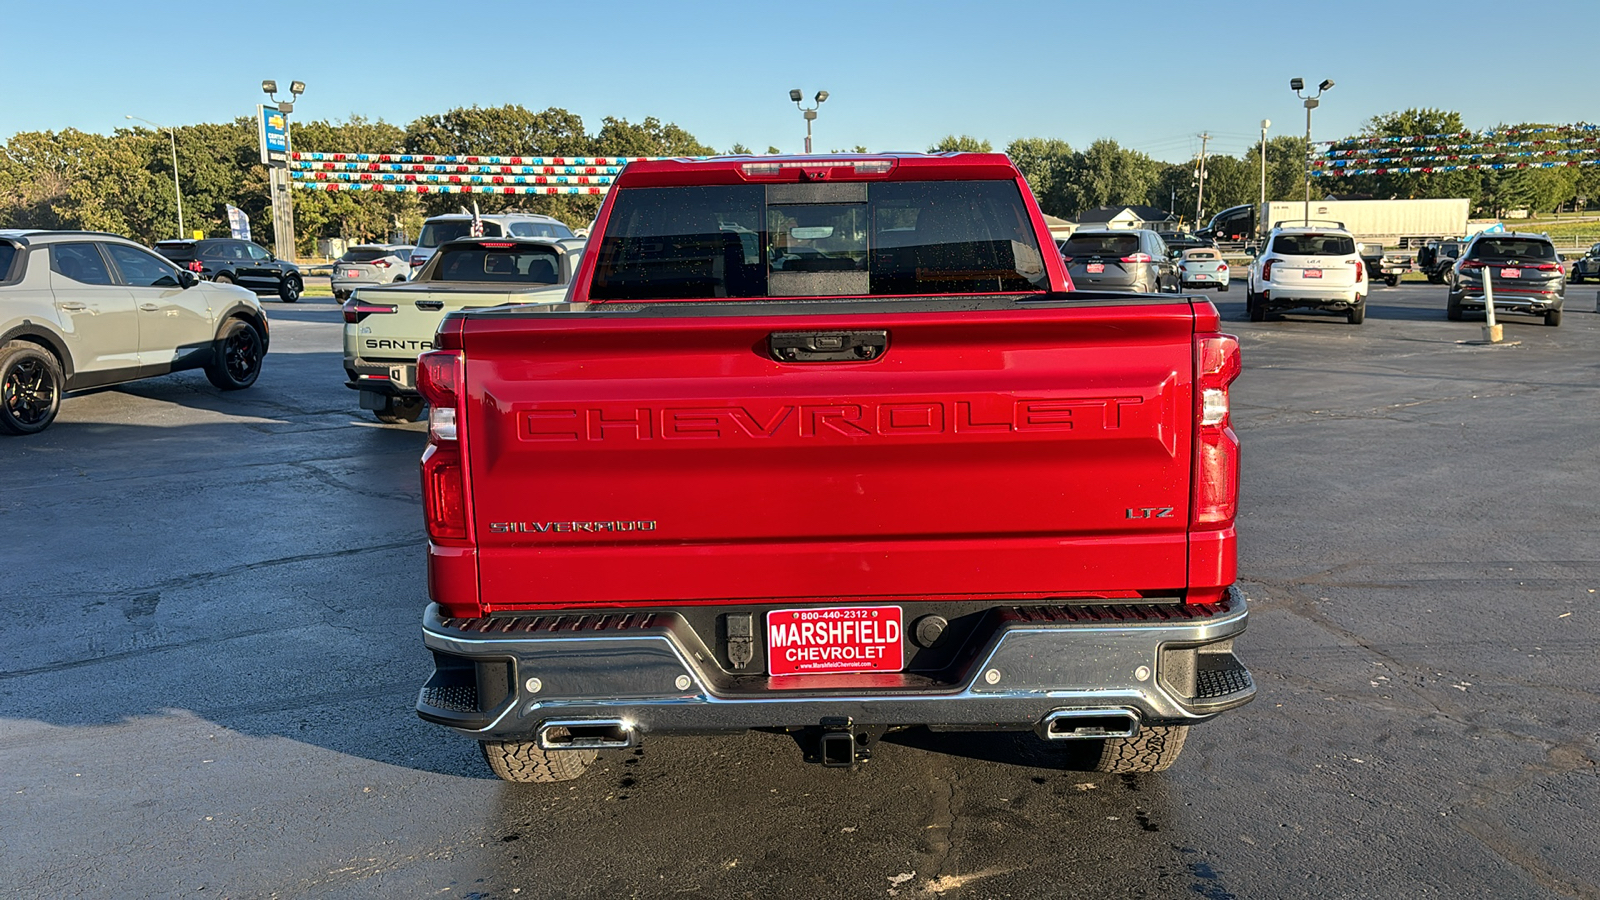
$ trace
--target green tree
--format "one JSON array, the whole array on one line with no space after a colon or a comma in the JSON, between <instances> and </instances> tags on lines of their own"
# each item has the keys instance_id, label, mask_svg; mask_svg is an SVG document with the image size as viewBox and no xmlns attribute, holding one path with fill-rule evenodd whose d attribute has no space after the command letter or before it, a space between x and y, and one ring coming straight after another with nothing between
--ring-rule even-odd
<instances>
[{"instance_id":1,"label":"green tree","mask_svg":"<svg viewBox=\"0 0 1600 900\"><path fill-rule=\"evenodd\" d=\"M1042 210L1049 215L1068 216L1074 211L1071 189L1074 154L1068 142L1051 138L1021 138L1014 141L1005 148L1005 153L1018 168L1033 191Z\"/></svg>"},{"instance_id":2,"label":"green tree","mask_svg":"<svg viewBox=\"0 0 1600 900\"><path fill-rule=\"evenodd\" d=\"M972 136L963 134L958 136L952 134L945 137L930 147L928 152L980 152L985 153L992 152L992 144L986 140L980 140Z\"/></svg>"},{"instance_id":3,"label":"green tree","mask_svg":"<svg viewBox=\"0 0 1600 900\"><path fill-rule=\"evenodd\" d=\"M1089 148L1074 156L1071 181L1074 213L1111 205L1141 205L1147 201L1156 187L1162 166L1144 153L1123 148L1114 140L1101 139L1092 143Z\"/></svg>"}]
</instances>

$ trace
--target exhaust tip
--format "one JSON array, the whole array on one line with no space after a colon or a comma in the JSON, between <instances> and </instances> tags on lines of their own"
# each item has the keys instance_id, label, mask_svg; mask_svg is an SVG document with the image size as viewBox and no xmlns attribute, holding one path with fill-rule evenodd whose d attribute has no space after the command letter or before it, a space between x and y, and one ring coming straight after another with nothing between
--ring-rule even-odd
<instances>
[{"instance_id":1,"label":"exhaust tip","mask_svg":"<svg viewBox=\"0 0 1600 900\"><path fill-rule=\"evenodd\" d=\"M618 719L612 720L591 719L587 720L555 720L542 723L537 732L537 741L540 748L547 750L583 750L622 749L632 747L636 742L637 735L633 723Z\"/></svg>"},{"instance_id":2,"label":"exhaust tip","mask_svg":"<svg viewBox=\"0 0 1600 900\"><path fill-rule=\"evenodd\" d=\"M1081 740L1131 737L1138 733L1140 725L1138 715L1130 710L1076 709L1055 711L1046 716L1038 725L1038 735L1047 740Z\"/></svg>"}]
</instances>

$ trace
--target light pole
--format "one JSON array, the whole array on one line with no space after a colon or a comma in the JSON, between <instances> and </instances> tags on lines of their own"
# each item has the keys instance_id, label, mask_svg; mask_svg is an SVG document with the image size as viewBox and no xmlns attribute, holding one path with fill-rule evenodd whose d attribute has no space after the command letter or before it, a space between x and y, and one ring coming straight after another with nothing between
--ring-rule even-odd
<instances>
[{"instance_id":1,"label":"light pole","mask_svg":"<svg viewBox=\"0 0 1600 900\"><path fill-rule=\"evenodd\" d=\"M185 236L181 191L176 153L176 146L175 129L163 126L146 119L130 115L125 115L125 119L140 121L152 126L158 130L167 130L171 141L171 150L177 208L178 230L177 237L181 239Z\"/></svg>"},{"instance_id":2,"label":"light pole","mask_svg":"<svg viewBox=\"0 0 1600 900\"><path fill-rule=\"evenodd\" d=\"M1330 79L1323 80L1318 87L1316 94L1308 96L1303 95L1304 83L1301 78L1291 78L1290 86L1297 96L1302 98L1306 113L1305 205L1304 210L1305 224L1309 225L1309 209L1311 193L1311 136L1312 110L1318 107L1320 96L1334 85L1334 81Z\"/></svg>"},{"instance_id":3,"label":"light pole","mask_svg":"<svg viewBox=\"0 0 1600 900\"><path fill-rule=\"evenodd\" d=\"M296 255L291 192L287 171L287 159L282 162L269 165L269 188L272 202L274 241L277 257L293 261ZM262 80L262 91L271 98L279 112L284 116L284 131L286 144L293 144L289 135L288 116L293 110L295 100L307 90L305 83L297 80L290 83L291 100L280 102L276 96L277 86L275 80Z\"/></svg>"},{"instance_id":4,"label":"light pole","mask_svg":"<svg viewBox=\"0 0 1600 900\"><path fill-rule=\"evenodd\" d=\"M1260 195L1260 206L1264 207L1266 202L1265 198L1266 194L1266 132L1272 123L1269 119L1263 119L1260 124L1261 130L1260 159L1261 164Z\"/></svg>"},{"instance_id":5,"label":"light pole","mask_svg":"<svg viewBox=\"0 0 1600 900\"><path fill-rule=\"evenodd\" d=\"M802 106L802 92L798 89L792 89L789 93L790 98L803 113L806 123L805 154L812 154L812 123L817 117L817 110L823 102L827 101L829 94L824 90L819 90L814 97L815 105L809 108Z\"/></svg>"}]
</instances>

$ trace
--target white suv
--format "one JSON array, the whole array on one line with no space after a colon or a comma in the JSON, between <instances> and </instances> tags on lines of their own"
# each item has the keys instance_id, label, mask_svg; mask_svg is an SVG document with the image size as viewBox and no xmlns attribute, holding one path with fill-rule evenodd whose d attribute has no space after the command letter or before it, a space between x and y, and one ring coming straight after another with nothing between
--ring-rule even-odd
<instances>
[{"instance_id":1,"label":"white suv","mask_svg":"<svg viewBox=\"0 0 1600 900\"><path fill-rule=\"evenodd\" d=\"M561 221L551 216L527 213L506 212L502 213L483 214L479 217L484 237L525 237L559 239L574 238L574 233ZM471 213L463 213L436 215L426 220L408 261L410 273L417 273L441 245L453 240L470 237L473 218Z\"/></svg>"},{"instance_id":2,"label":"white suv","mask_svg":"<svg viewBox=\"0 0 1600 900\"><path fill-rule=\"evenodd\" d=\"M25 435L43 431L56 418L64 393L198 368L221 390L248 388L257 379L268 344L268 322L255 295L244 287L205 281L128 239L103 233L0 230L0 434Z\"/></svg>"},{"instance_id":3,"label":"white suv","mask_svg":"<svg viewBox=\"0 0 1600 900\"><path fill-rule=\"evenodd\" d=\"M1363 323L1368 289L1368 274L1353 236L1336 223L1328 223L1333 227L1318 227L1314 223L1303 226L1273 228L1262 253L1252 263L1248 273L1247 308L1251 322L1265 321L1274 310L1309 308L1345 313L1351 325Z\"/></svg>"}]
</instances>

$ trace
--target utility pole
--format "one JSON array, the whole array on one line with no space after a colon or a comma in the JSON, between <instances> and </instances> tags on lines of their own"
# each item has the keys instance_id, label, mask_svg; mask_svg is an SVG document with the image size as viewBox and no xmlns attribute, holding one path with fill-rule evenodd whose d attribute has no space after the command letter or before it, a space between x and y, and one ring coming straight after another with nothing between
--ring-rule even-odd
<instances>
[{"instance_id":1,"label":"utility pole","mask_svg":"<svg viewBox=\"0 0 1600 900\"><path fill-rule=\"evenodd\" d=\"M1200 137L1202 144L1199 158L1198 173L1199 188L1197 194L1195 222L1195 227L1198 228L1201 219L1203 204L1204 183L1206 174L1207 145L1210 137L1208 133L1202 133Z\"/></svg>"},{"instance_id":2,"label":"utility pole","mask_svg":"<svg viewBox=\"0 0 1600 900\"><path fill-rule=\"evenodd\" d=\"M1316 94L1308 96L1302 93L1304 86L1303 79L1297 77L1291 79L1290 87L1302 100L1306 110L1305 183L1305 200L1304 211L1305 223L1310 224L1309 213L1311 194L1312 162L1312 111L1320 105L1319 97L1335 84L1332 79L1325 79L1319 86Z\"/></svg>"},{"instance_id":3,"label":"utility pole","mask_svg":"<svg viewBox=\"0 0 1600 900\"><path fill-rule=\"evenodd\" d=\"M1261 123L1260 166L1261 170L1260 191L1260 206L1264 207L1266 202L1266 174L1267 170L1266 161L1266 132L1272 122L1268 119L1263 119Z\"/></svg>"}]
</instances>

